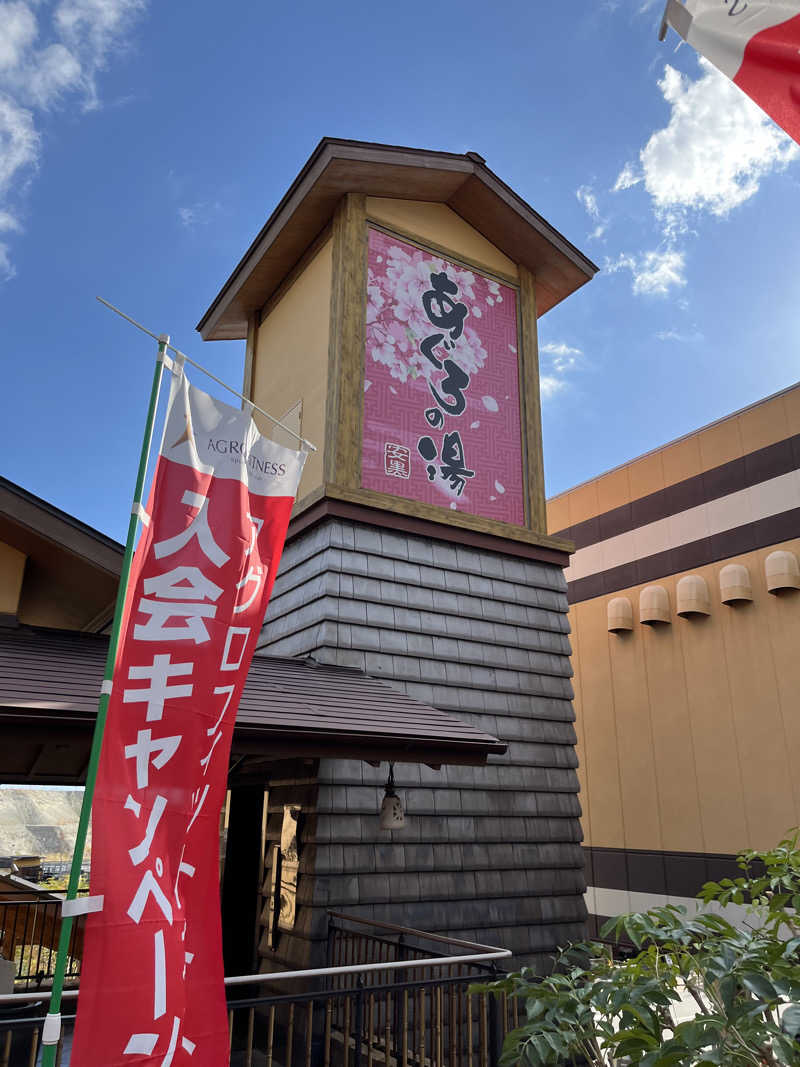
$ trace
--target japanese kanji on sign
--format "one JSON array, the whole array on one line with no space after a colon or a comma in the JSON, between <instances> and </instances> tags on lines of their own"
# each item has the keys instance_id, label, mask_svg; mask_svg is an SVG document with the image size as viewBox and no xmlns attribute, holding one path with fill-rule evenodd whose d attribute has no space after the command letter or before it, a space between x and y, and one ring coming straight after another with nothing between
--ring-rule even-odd
<instances>
[{"instance_id":1,"label":"japanese kanji on sign","mask_svg":"<svg viewBox=\"0 0 800 1067\"><path fill-rule=\"evenodd\" d=\"M514 287L370 226L368 237L368 260L362 464L363 488L518 525L525 522L518 353L517 291Z\"/></svg>"},{"instance_id":2,"label":"japanese kanji on sign","mask_svg":"<svg viewBox=\"0 0 800 1067\"><path fill-rule=\"evenodd\" d=\"M180 371L173 377L165 429L144 531L135 556L128 588L92 812L93 849L91 891L103 898L102 911L88 916L72 1062L85 1067L153 1064L222 1065L228 1063L228 1038L222 962L219 898L219 813L225 795L229 752L235 716L275 576L305 456L260 436L249 414L228 406L194 388Z\"/></svg>"}]
</instances>

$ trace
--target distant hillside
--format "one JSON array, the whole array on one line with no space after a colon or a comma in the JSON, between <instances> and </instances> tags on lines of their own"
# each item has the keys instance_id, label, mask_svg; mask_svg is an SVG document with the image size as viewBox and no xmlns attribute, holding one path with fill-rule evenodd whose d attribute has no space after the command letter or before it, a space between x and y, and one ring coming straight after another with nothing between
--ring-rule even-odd
<instances>
[{"instance_id":1,"label":"distant hillside","mask_svg":"<svg viewBox=\"0 0 800 1067\"><path fill-rule=\"evenodd\" d=\"M69 859L73 853L83 791L54 789L33 789L22 787L0 788L0 856L35 855L54 861Z\"/></svg>"}]
</instances>

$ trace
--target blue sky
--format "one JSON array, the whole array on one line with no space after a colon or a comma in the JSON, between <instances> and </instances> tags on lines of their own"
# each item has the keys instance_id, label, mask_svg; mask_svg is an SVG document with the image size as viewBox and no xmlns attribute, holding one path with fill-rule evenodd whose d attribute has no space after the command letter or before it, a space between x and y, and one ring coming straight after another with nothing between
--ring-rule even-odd
<instances>
[{"instance_id":1,"label":"blue sky","mask_svg":"<svg viewBox=\"0 0 800 1067\"><path fill-rule=\"evenodd\" d=\"M541 320L545 469L552 494L800 379L800 319L798 315L800 150L739 92L672 35L664 45L656 40L661 0L464 3L448 9L412 0L400 5L365 4L153 3L137 0L14 0L0 4L0 417L4 442L1 473L118 539L125 531L155 346L94 302L102 294L237 385L241 380L244 343L202 343L193 327L322 135L483 154L492 169L603 269L595 280Z\"/></svg>"}]
</instances>

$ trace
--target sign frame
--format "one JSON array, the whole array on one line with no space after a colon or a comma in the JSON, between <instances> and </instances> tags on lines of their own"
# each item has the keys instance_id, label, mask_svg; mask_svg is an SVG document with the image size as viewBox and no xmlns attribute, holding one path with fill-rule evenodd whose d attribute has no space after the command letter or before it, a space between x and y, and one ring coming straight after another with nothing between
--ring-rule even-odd
<instances>
[{"instance_id":1,"label":"sign frame","mask_svg":"<svg viewBox=\"0 0 800 1067\"><path fill-rule=\"evenodd\" d=\"M526 412L525 361L523 357L523 341L521 285L519 279L486 266L461 254L417 235L403 232L398 227L391 227L375 219L368 214L365 219L367 232L367 255L370 229L376 231L429 255L444 259L455 266L475 273L487 280L512 289L515 295L516 341L516 364L519 416L521 477L521 490L523 514L521 523L510 523L467 510L458 509L458 514L472 517L511 528L522 529L530 527L530 494L528 460L528 443L526 431ZM361 424L362 436L364 425L364 387L366 359L366 338L362 358L361 392L362 398ZM410 501L414 498L379 492L380 497ZM359 486L364 492L379 493L363 485L363 470L360 470ZM446 505L428 505L436 507L449 516L453 514Z\"/></svg>"},{"instance_id":2,"label":"sign frame","mask_svg":"<svg viewBox=\"0 0 800 1067\"><path fill-rule=\"evenodd\" d=\"M547 534L541 439L536 292L545 285L522 263L517 263L517 280L470 257L426 238L404 226L387 225L367 210L367 196L360 193L348 193L340 201L332 221L332 270L325 450L323 480L319 488L299 501L294 513L296 518L323 498L404 516L409 520L421 520L564 553L567 543ZM520 526L361 487L364 398L364 357L366 329L368 234L369 226L510 286L518 292L518 372L520 376L520 405L525 526Z\"/></svg>"}]
</instances>

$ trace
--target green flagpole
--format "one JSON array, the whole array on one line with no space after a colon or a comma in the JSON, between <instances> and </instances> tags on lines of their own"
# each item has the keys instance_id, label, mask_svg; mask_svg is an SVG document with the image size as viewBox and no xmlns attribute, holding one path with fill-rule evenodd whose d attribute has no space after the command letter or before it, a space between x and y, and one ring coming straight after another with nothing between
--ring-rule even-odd
<instances>
[{"instance_id":1,"label":"green flagpole","mask_svg":"<svg viewBox=\"0 0 800 1067\"><path fill-rule=\"evenodd\" d=\"M142 497L161 385L162 371L170 338L163 334L158 339L158 353L152 383L148 410L117 596L114 615L88 769L66 897L67 901L75 900L77 895L110 695L112 678L120 636L122 618L133 557L135 540L142 507ZM42 1067L55 1067L55 1060L61 1033L61 1003L67 954L71 935L73 915L62 915L58 952L49 1008L42 1034Z\"/></svg>"}]
</instances>

